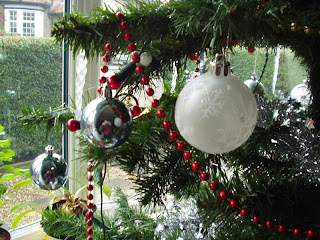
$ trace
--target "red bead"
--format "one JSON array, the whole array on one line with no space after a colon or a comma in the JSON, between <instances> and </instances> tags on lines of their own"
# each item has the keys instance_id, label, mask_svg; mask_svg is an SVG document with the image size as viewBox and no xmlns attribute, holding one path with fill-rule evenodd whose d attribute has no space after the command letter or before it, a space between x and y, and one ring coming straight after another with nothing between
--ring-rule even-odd
<instances>
[{"instance_id":1,"label":"red bead","mask_svg":"<svg viewBox=\"0 0 320 240\"><path fill-rule=\"evenodd\" d=\"M149 83L149 78L144 76L144 77L141 78L141 83L144 85L148 85Z\"/></svg>"},{"instance_id":2,"label":"red bead","mask_svg":"<svg viewBox=\"0 0 320 240\"><path fill-rule=\"evenodd\" d=\"M219 194L219 196L222 200L226 200L227 198L227 193L225 191L221 191Z\"/></svg>"},{"instance_id":3,"label":"red bead","mask_svg":"<svg viewBox=\"0 0 320 240\"><path fill-rule=\"evenodd\" d=\"M140 62L140 56L137 54L133 54L132 59L133 62L136 63Z\"/></svg>"},{"instance_id":4,"label":"red bead","mask_svg":"<svg viewBox=\"0 0 320 240\"><path fill-rule=\"evenodd\" d=\"M88 203L87 205L88 209L93 209L94 205L93 203Z\"/></svg>"},{"instance_id":5,"label":"red bead","mask_svg":"<svg viewBox=\"0 0 320 240\"><path fill-rule=\"evenodd\" d=\"M232 46L234 46L238 45L239 42L237 40L233 40L231 43Z\"/></svg>"},{"instance_id":6,"label":"red bead","mask_svg":"<svg viewBox=\"0 0 320 240\"><path fill-rule=\"evenodd\" d=\"M248 48L248 52L250 53L254 53L255 52L255 48Z\"/></svg>"},{"instance_id":7,"label":"red bead","mask_svg":"<svg viewBox=\"0 0 320 240\"><path fill-rule=\"evenodd\" d=\"M110 60L110 56L107 54L103 55L102 61L103 60L105 62L109 62Z\"/></svg>"},{"instance_id":8,"label":"red bead","mask_svg":"<svg viewBox=\"0 0 320 240\"><path fill-rule=\"evenodd\" d=\"M247 217L248 215L248 213L246 209L244 208L243 207L240 211L240 215L244 217Z\"/></svg>"},{"instance_id":9,"label":"red bead","mask_svg":"<svg viewBox=\"0 0 320 240\"><path fill-rule=\"evenodd\" d=\"M108 70L108 66L104 65L103 65L100 70L101 70L102 73L106 73Z\"/></svg>"},{"instance_id":10,"label":"red bead","mask_svg":"<svg viewBox=\"0 0 320 240\"><path fill-rule=\"evenodd\" d=\"M293 231L293 233L295 236L299 236L301 234L301 230L297 228L296 227Z\"/></svg>"},{"instance_id":11,"label":"red bead","mask_svg":"<svg viewBox=\"0 0 320 240\"><path fill-rule=\"evenodd\" d=\"M194 52L193 52L190 58L190 60L194 61L198 60L198 57L196 53Z\"/></svg>"},{"instance_id":12,"label":"red bead","mask_svg":"<svg viewBox=\"0 0 320 240\"><path fill-rule=\"evenodd\" d=\"M124 39L127 41L131 41L132 39L132 34L129 32L128 32L124 34Z\"/></svg>"},{"instance_id":13,"label":"red bead","mask_svg":"<svg viewBox=\"0 0 320 240\"><path fill-rule=\"evenodd\" d=\"M265 224L266 227L268 228L272 228L273 227L273 223L271 221L267 221Z\"/></svg>"},{"instance_id":14,"label":"red bead","mask_svg":"<svg viewBox=\"0 0 320 240\"><path fill-rule=\"evenodd\" d=\"M87 223L86 223L88 227L91 227L93 225L93 221L91 220L87 220Z\"/></svg>"},{"instance_id":15,"label":"red bead","mask_svg":"<svg viewBox=\"0 0 320 240\"><path fill-rule=\"evenodd\" d=\"M94 187L92 186L94 185L89 184L87 187L88 192L89 191L92 191Z\"/></svg>"},{"instance_id":16,"label":"red bead","mask_svg":"<svg viewBox=\"0 0 320 240\"><path fill-rule=\"evenodd\" d=\"M100 88L99 86L97 90L100 95L102 94L103 87L101 85Z\"/></svg>"},{"instance_id":17,"label":"red bead","mask_svg":"<svg viewBox=\"0 0 320 240\"><path fill-rule=\"evenodd\" d=\"M121 28L124 30L128 28L128 22L126 21L122 21L120 24Z\"/></svg>"},{"instance_id":18,"label":"red bead","mask_svg":"<svg viewBox=\"0 0 320 240\"><path fill-rule=\"evenodd\" d=\"M119 89L121 87L122 83L122 79L121 77L117 75L114 75L108 79L108 84L111 89Z\"/></svg>"},{"instance_id":19,"label":"red bead","mask_svg":"<svg viewBox=\"0 0 320 240\"><path fill-rule=\"evenodd\" d=\"M75 119L69 119L67 122L66 126L69 131L74 132L80 129L80 122Z\"/></svg>"},{"instance_id":20,"label":"red bead","mask_svg":"<svg viewBox=\"0 0 320 240\"><path fill-rule=\"evenodd\" d=\"M89 172L93 171L92 170L91 167L88 167L87 170Z\"/></svg>"},{"instance_id":21,"label":"red bead","mask_svg":"<svg viewBox=\"0 0 320 240\"><path fill-rule=\"evenodd\" d=\"M185 149L185 144L183 142L179 141L178 143L177 141L177 149L180 151L184 151ZM187 158L186 160L188 160Z\"/></svg>"},{"instance_id":22,"label":"red bead","mask_svg":"<svg viewBox=\"0 0 320 240\"><path fill-rule=\"evenodd\" d=\"M202 181L206 181L209 180L209 174L206 172L201 172L200 177L200 178Z\"/></svg>"},{"instance_id":23,"label":"red bead","mask_svg":"<svg viewBox=\"0 0 320 240\"><path fill-rule=\"evenodd\" d=\"M218 189L218 185L217 182L213 181L210 183L210 189L213 190L217 190Z\"/></svg>"},{"instance_id":24,"label":"red bead","mask_svg":"<svg viewBox=\"0 0 320 240\"><path fill-rule=\"evenodd\" d=\"M93 176L89 176L88 174L87 179L89 181L93 181Z\"/></svg>"},{"instance_id":25,"label":"red bead","mask_svg":"<svg viewBox=\"0 0 320 240\"><path fill-rule=\"evenodd\" d=\"M136 69L137 73L142 74L144 74L145 69L144 68L144 67L140 65L136 67Z\"/></svg>"},{"instance_id":26,"label":"red bead","mask_svg":"<svg viewBox=\"0 0 320 240\"><path fill-rule=\"evenodd\" d=\"M135 51L136 49L136 45L133 43L129 43L128 46L128 51L131 52Z\"/></svg>"},{"instance_id":27,"label":"red bead","mask_svg":"<svg viewBox=\"0 0 320 240\"><path fill-rule=\"evenodd\" d=\"M189 151L184 151L184 155L183 155L185 160L189 160L187 161L192 160L192 153Z\"/></svg>"},{"instance_id":28,"label":"red bead","mask_svg":"<svg viewBox=\"0 0 320 240\"><path fill-rule=\"evenodd\" d=\"M153 96L154 94L154 90L151 88L149 88L146 90L146 94L149 96Z\"/></svg>"},{"instance_id":29,"label":"red bead","mask_svg":"<svg viewBox=\"0 0 320 240\"><path fill-rule=\"evenodd\" d=\"M160 118L164 118L165 116L166 115L164 110L160 109L157 111L157 116Z\"/></svg>"},{"instance_id":30,"label":"red bead","mask_svg":"<svg viewBox=\"0 0 320 240\"><path fill-rule=\"evenodd\" d=\"M89 228L85 231L88 233L86 234L90 236L94 233L93 232L92 228Z\"/></svg>"},{"instance_id":31,"label":"red bead","mask_svg":"<svg viewBox=\"0 0 320 240\"><path fill-rule=\"evenodd\" d=\"M279 225L278 227L278 231L282 233L287 231L287 227L284 225Z\"/></svg>"},{"instance_id":32,"label":"red bead","mask_svg":"<svg viewBox=\"0 0 320 240\"><path fill-rule=\"evenodd\" d=\"M199 163L195 161L195 162L192 163L191 167L194 172L198 172L200 169L200 164Z\"/></svg>"},{"instance_id":33,"label":"red bead","mask_svg":"<svg viewBox=\"0 0 320 240\"><path fill-rule=\"evenodd\" d=\"M157 99L153 99L152 102L152 106L156 108L159 107L160 103L161 102Z\"/></svg>"},{"instance_id":34,"label":"red bead","mask_svg":"<svg viewBox=\"0 0 320 240\"><path fill-rule=\"evenodd\" d=\"M131 112L133 117L139 116L141 113L142 112L140 107L137 105L135 105L131 107L130 110Z\"/></svg>"},{"instance_id":35,"label":"red bead","mask_svg":"<svg viewBox=\"0 0 320 240\"><path fill-rule=\"evenodd\" d=\"M124 14L120 12L117 12L116 15L117 18L121 20L122 19L124 19Z\"/></svg>"},{"instance_id":36,"label":"red bead","mask_svg":"<svg viewBox=\"0 0 320 240\"><path fill-rule=\"evenodd\" d=\"M110 43L106 43L104 49L105 47L105 49L108 53L111 49L111 44Z\"/></svg>"},{"instance_id":37,"label":"red bead","mask_svg":"<svg viewBox=\"0 0 320 240\"><path fill-rule=\"evenodd\" d=\"M263 6L267 4L268 2L268 0L262 0L261 5Z\"/></svg>"},{"instance_id":38,"label":"red bead","mask_svg":"<svg viewBox=\"0 0 320 240\"><path fill-rule=\"evenodd\" d=\"M231 200L230 203L230 207L234 209L236 209L238 206L237 201L233 200Z\"/></svg>"},{"instance_id":39,"label":"red bead","mask_svg":"<svg viewBox=\"0 0 320 240\"><path fill-rule=\"evenodd\" d=\"M257 224L259 223L259 218L256 216L253 217L253 222Z\"/></svg>"},{"instance_id":40,"label":"red bead","mask_svg":"<svg viewBox=\"0 0 320 240\"><path fill-rule=\"evenodd\" d=\"M170 139L175 140L177 140L178 136L178 133L176 131L172 131L169 133Z\"/></svg>"},{"instance_id":41,"label":"red bead","mask_svg":"<svg viewBox=\"0 0 320 240\"><path fill-rule=\"evenodd\" d=\"M93 193L92 195L91 193L87 195L87 199L90 200L94 199L93 198Z\"/></svg>"},{"instance_id":42,"label":"red bead","mask_svg":"<svg viewBox=\"0 0 320 240\"><path fill-rule=\"evenodd\" d=\"M92 220L93 218L93 212L91 211L87 211L85 215L85 216L87 220Z\"/></svg>"},{"instance_id":43,"label":"red bead","mask_svg":"<svg viewBox=\"0 0 320 240\"><path fill-rule=\"evenodd\" d=\"M308 237L311 238L315 237L317 235L316 232L312 231L313 230L308 230L307 233Z\"/></svg>"},{"instance_id":44,"label":"red bead","mask_svg":"<svg viewBox=\"0 0 320 240\"><path fill-rule=\"evenodd\" d=\"M85 239L88 240L92 240L94 239L90 236L89 236Z\"/></svg>"},{"instance_id":45,"label":"red bead","mask_svg":"<svg viewBox=\"0 0 320 240\"><path fill-rule=\"evenodd\" d=\"M102 84L107 82L107 78L103 76L99 79L100 84L101 83Z\"/></svg>"},{"instance_id":46,"label":"red bead","mask_svg":"<svg viewBox=\"0 0 320 240\"><path fill-rule=\"evenodd\" d=\"M163 122L163 127L168 130L170 130L172 126L172 123L170 121L166 120Z\"/></svg>"}]
</instances>

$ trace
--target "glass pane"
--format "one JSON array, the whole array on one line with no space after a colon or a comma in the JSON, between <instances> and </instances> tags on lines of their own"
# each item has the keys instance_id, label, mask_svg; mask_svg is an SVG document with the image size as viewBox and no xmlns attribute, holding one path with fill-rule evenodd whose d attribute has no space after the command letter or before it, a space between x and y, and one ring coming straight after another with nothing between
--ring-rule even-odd
<instances>
[{"instance_id":1,"label":"glass pane","mask_svg":"<svg viewBox=\"0 0 320 240\"><path fill-rule=\"evenodd\" d=\"M16 216L26 210L35 209L35 207L26 206L11 213L10 209L14 206L20 203L29 202L45 206L50 202L54 195L61 195L63 190L52 191L49 196L47 191L42 190L31 184L15 189L12 188L18 183L29 178L27 177L22 169L30 169L31 163L36 157L45 152L45 147L50 144L54 146L54 152L61 155L62 151L62 138L61 134L51 133L47 140L43 129L37 133L34 128L27 132L22 129L19 117L21 114L21 108L29 104L31 109L40 109L48 111L50 106L61 106L62 96L62 47L56 44L53 38L50 37L50 31L55 15L51 15L48 8L43 9L44 13L42 19L35 14L39 9L39 5L35 4L31 6L28 2L28 8L34 8L35 11L26 12L22 10L25 5L21 1L21 9L14 11L8 11L10 14L9 30L6 32L16 33L20 36L0 36L0 124L5 128L0 133L0 140L6 139L10 140L10 149L15 152L12 162L0 162L0 182L6 182L8 189L0 198L3 204L0 208L0 223L3 223L6 229L10 229L12 223ZM39 220L41 216L39 213L32 212L21 219L17 227ZM42 32L44 38L32 37L22 37L25 36L34 36L44 29L48 32ZM21 169L13 171L6 165L10 165L17 169ZM43 29L37 29L35 28L43 24ZM7 9L5 3L3 8ZM14 177L12 180L10 176Z\"/></svg>"}]
</instances>

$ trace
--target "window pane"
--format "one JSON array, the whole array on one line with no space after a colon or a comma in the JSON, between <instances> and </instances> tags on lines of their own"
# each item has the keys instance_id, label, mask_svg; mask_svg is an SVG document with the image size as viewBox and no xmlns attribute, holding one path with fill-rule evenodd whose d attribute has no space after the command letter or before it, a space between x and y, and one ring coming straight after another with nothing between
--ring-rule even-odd
<instances>
[{"instance_id":1,"label":"window pane","mask_svg":"<svg viewBox=\"0 0 320 240\"><path fill-rule=\"evenodd\" d=\"M54 152L61 155L62 151L62 136L53 132L46 141L44 129L37 133L34 128L29 132L23 131L19 119L22 106L30 105L30 108L46 110L48 111L50 106L60 106L62 97L62 47L56 44L53 38L50 37L50 28L56 16L50 15L49 8L43 9L44 13L40 15L39 5L27 5L30 9L34 8L34 11L24 11L21 2L21 9L13 10L5 10L8 15L5 19L10 22L4 24L8 27L5 32L17 34L22 37L13 36L0 36L0 124L5 128L0 134L0 140L9 139L11 144L9 148L16 152L12 162L6 162L5 165L11 165L15 168L24 169L30 169L31 163L36 157L45 152L45 147L50 144L54 146ZM53 191L48 197L48 191L40 190L32 184L14 190L13 186L19 182L28 178L23 173L10 180L6 181L8 188L7 192L0 197L4 204L0 208L0 223L4 223L5 229L10 229L14 218L22 212L32 208L27 206L10 213L10 209L17 204L25 202L30 202L39 204L44 206L48 204L53 195L62 195L62 190ZM21 226L36 221L40 220L40 214L33 212L23 217L18 226ZM0 161L0 179L6 170ZM21 36L36 36L36 34L46 36L43 38L27 38ZM43 26L40 30L45 29L46 33L39 34L39 26Z\"/></svg>"}]
</instances>

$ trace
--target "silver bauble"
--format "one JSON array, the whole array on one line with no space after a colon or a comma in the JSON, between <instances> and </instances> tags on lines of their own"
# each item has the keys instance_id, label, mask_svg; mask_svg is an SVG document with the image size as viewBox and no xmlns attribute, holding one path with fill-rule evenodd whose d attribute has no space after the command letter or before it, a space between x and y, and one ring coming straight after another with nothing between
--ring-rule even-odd
<instances>
[{"instance_id":1,"label":"silver bauble","mask_svg":"<svg viewBox=\"0 0 320 240\"><path fill-rule=\"evenodd\" d=\"M263 96L265 91L263 84L257 80L255 79L257 78L253 77L252 78L245 81L244 80L244 84L254 93L257 93L258 95Z\"/></svg>"},{"instance_id":2,"label":"silver bauble","mask_svg":"<svg viewBox=\"0 0 320 240\"><path fill-rule=\"evenodd\" d=\"M113 98L109 98L99 97L88 104L85 108L82 114L80 124L82 133L85 139L91 143L91 144L105 148L110 148L118 146L124 143L128 138L132 130L132 116L131 112L122 102L118 100Z\"/></svg>"},{"instance_id":3,"label":"silver bauble","mask_svg":"<svg viewBox=\"0 0 320 240\"><path fill-rule=\"evenodd\" d=\"M55 190L59 188L66 182L68 175L68 169L66 161L59 155L53 152L53 147L49 145L46 148L46 152L36 157L32 163L30 170L30 176L32 181L35 186L41 189L46 190Z\"/></svg>"},{"instance_id":4,"label":"silver bauble","mask_svg":"<svg viewBox=\"0 0 320 240\"><path fill-rule=\"evenodd\" d=\"M291 90L290 95L291 99L295 101L300 103L302 107L306 107L309 106L311 99L311 94L310 90L309 90L306 82L308 81L306 80L304 80L303 83L297 85Z\"/></svg>"}]
</instances>

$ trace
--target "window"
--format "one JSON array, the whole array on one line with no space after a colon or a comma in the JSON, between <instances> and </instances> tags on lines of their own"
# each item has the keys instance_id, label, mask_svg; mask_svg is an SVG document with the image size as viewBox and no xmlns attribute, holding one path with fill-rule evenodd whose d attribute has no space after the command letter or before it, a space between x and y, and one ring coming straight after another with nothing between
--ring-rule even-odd
<instances>
[{"instance_id":1,"label":"window","mask_svg":"<svg viewBox=\"0 0 320 240\"><path fill-rule=\"evenodd\" d=\"M9 25L10 23L10 28L9 32L12 34L17 33L17 11L9 11L10 15L10 20Z\"/></svg>"}]
</instances>

